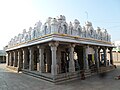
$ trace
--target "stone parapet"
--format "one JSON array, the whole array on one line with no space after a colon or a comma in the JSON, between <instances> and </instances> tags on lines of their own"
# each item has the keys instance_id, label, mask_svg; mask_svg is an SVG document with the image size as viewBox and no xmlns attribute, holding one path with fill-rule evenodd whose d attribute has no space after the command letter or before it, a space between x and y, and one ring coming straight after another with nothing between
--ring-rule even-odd
<instances>
[{"instance_id":1,"label":"stone parapet","mask_svg":"<svg viewBox=\"0 0 120 90\"><path fill-rule=\"evenodd\" d=\"M64 35L73 36L77 38L84 38L88 39L97 40L105 42L111 42L111 37L108 33L106 29L100 29L99 27L95 30L93 27L91 22L87 21L83 27L81 27L80 23L76 18L73 23L71 22L68 24L66 21L66 19L64 15L61 15L57 18L53 18L49 17L46 22L42 25L43 24L39 21L35 24L33 28L31 26L27 32L25 28L22 33L19 34L10 40L8 44L8 48L12 48L11 47L19 45L24 44L27 42L32 42L34 40L38 39L47 35L56 34L56 33L59 34L63 34L64 37Z\"/></svg>"}]
</instances>

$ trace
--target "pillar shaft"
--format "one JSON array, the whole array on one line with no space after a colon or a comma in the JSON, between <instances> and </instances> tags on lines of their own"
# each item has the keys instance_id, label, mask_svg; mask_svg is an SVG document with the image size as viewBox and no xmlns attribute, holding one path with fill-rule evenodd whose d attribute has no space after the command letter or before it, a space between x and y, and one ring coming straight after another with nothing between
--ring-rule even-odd
<instances>
[{"instance_id":1,"label":"pillar shaft","mask_svg":"<svg viewBox=\"0 0 120 90\"><path fill-rule=\"evenodd\" d=\"M70 56L69 67L69 72L75 72L75 68L74 55L74 49L75 45L70 45L70 54L69 58Z\"/></svg>"},{"instance_id":2,"label":"pillar shaft","mask_svg":"<svg viewBox=\"0 0 120 90\"><path fill-rule=\"evenodd\" d=\"M104 65L107 66L107 50L106 49L108 48L103 48L104 56Z\"/></svg>"},{"instance_id":3,"label":"pillar shaft","mask_svg":"<svg viewBox=\"0 0 120 90\"><path fill-rule=\"evenodd\" d=\"M30 61L29 62L29 69L30 71L34 70L34 51L33 47L29 47L28 50L29 48L29 54L30 52L29 57Z\"/></svg>"},{"instance_id":4,"label":"pillar shaft","mask_svg":"<svg viewBox=\"0 0 120 90\"><path fill-rule=\"evenodd\" d=\"M58 42L52 42L50 43L49 44L50 48L51 46L51 50L52 54L51 52L52 56L51 54L52 58L52 62L51 69L51 74L53 75L57 75L57 67L58 69L57 64L57 60L56 56L57 46L59 45Z\"/></svg>"},{"instance_id":5,"label":"pillar shaft","mask_svg":"<svg viewBox=\"0 0 120 90\"><path fill-rule=\"evenodd\" d=\"M57 47L51 47L52 55L52 66L51 67L52 71L52 75L57 75L57 66L56 53Z\"/></svg>"},{"instance_id":6,"label":"pillar shaft","mask_svg":"<svg viewBox=\"0 0 120 90\"><path fill-rule=\"evenodd\" d=\"M17 55L16 51L12 52L14 53L14 63L13 64L15 68L17 65Z\"/></svg>"},{"instance_id":7,"label":"pillar shaft","mask_svg":"<svg viewBox=\"0 0 120 90\"><path fill-rule=\"evenodd\" d=\"M23 69L27 69L27 49L25 47L23 50L22 48L23 54Z\"/></svg>"},{"instance_id":8,"label":"pillar shaft","mask_svg":"<svg viewBox=\"0 0 120 90\"><path fill-rule=\"evenodd\" d=\"M83 47L83 51L84 55L83 53L84 63L84 69L89 69L88 58L88 47L90 46L85 46Z\"/></svg>"},{"instance_id":9,"label":"pillar shaft","mask_svg":"<svg viewBox=\"0 0 120 90\"><path fill-rule=\"evenodd\" d=\"M45 68L44 59L44 48L40 46L38 46L39 52L39 72L42 72L40 73L45 72Z\"/></svg>"},{"instance_id":10,"label":"pillar shaft","mask_svg":"<svg viewBox=\"0 0 120 90\"><path fill-rule=\"evenodd\" d=\"M112 48L110 48L110 64L114 65L113 64L113 59Z\"/></svg>"},{"instance_id":11,"label":"pillar shaft","mask_svg":"<svg viewBox=\"0 0 120 90\"><path fill-rule=\"evenodd\" d=\"M101 65L100 54L100 52L101 48L98 49L98 54L99 66Z\"/></svg>"},{"instance_id":12,"label":"pillar shaft","mask_svg":"<svg viewBox=\"0 0 120 90\"><path fill-rule=\"evenodd\" d=\"M14 64L14 54L12 50L11 55L11 66L15 65Z\"/></svg>"},{"instance_id":13,"label":"pillar shaft","mask_svg":"<svg viewBox=\"0 0 120 90\"><path fill-rule=\"evenodd\" d=\"M21 70L21 52L22 51L18 50L18 63L17 68L18 66L18 71Z\"/></svg>"},{"instance_id":14,"label":"pillar shaft","mask_svg":"<svg viewBox=\"0 0 120 90\"><path fill-rule=\"evenodd\" d=\"M6 56L6 65L9 66L9 53L7 51Z\"/></svg>"},{"instance_id":15,"label":"pillar shaft","mask_svg":"<svg viewBox=\"0 0 120 90\"><path fill-rule=\"evenodd\" d=\"M99 60L98 51L98 47L93 48L95 49L95 62L98 69L99 67Z\"/></svg>"},{"instance_id":16,"label":"pillar shaft","mask_svg":"<svg viewBox=\"0 0 120 90\"><path fill-rule=\"evenodd\" d=\"M9 52L9 65L12 66L12 54L13 53Z\"/></svg>"}]
</instances>

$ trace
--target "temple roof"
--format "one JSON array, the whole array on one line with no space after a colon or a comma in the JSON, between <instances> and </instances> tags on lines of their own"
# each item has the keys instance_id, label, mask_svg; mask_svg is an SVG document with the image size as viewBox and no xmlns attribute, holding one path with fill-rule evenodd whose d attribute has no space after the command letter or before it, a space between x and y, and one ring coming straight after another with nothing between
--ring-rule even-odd
<instances>
[{"instance_id":1,"label":"temple roof","mask_svg":"<svg viewBox=\"0 0 120 90\"><path fill-rule=\"evenodd\" d=\"M49 17L46 22L42 25L43 24L39 21L36 23L35 24L34 28L31 27L27 32L26 29L23 29L23 33L19 34L13 38L12 38L8 44L9 51L13 49L13 47L15 48L27 46L37 44L44 42L53 41L59 41L75 43L89 44L107 46L112 46L111 41L111 37L108 33L106 29L101 29L100 27L95 30L92 25L92 22L87 21L86 23L85 21L85 26L81 27L79 20L75 19L73 24L72 21L69 25L66 21L66 17L63 15L59 15L61 16L57 18L53 18Z\"/></svg>"}]
</instances>

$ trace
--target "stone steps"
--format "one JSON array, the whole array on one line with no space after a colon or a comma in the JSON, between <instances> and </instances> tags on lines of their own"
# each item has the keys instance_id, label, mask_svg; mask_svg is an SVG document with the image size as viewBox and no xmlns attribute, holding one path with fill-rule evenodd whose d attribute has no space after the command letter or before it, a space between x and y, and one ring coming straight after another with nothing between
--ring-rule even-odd
<instances>
[{"instance_id":1,"label":"stone steps","mask_svg":"<svg viewBox=\"0 0 120 90\"><path fill-rule=\"evenodd\" d=\"M32 76L38 78L43 79L43 80L51 82L55 84L58 84L66 82L75 80L80 79L84 78L82 77L86 78L91 76L94 75L101 73L107 72L115 69L115 67L113 66L109 67L100 67L100 69L99 70L93 69L85 70L84 73L83 71L84 75L80 73L82 73L81 71L71 72L64 73L56 75L57 76L52 76L51 73L41 73L37 71L22 70L22 73ZM11 67L7 67L14 70L17 70L17 68Z\"/></svg>"}]
</instances>

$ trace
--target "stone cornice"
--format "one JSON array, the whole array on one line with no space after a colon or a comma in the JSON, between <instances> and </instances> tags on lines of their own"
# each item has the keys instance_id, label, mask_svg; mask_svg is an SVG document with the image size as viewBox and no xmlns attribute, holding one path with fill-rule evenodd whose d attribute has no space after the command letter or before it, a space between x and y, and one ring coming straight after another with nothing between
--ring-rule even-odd
<instances>
[{"instance_id":1,"label":"stone cornice","mask_svg":"<svg viewBox=\"0 0 120 90\"><path fill-rule=\"evenodd\" d=\"M30 40L26 42L18 44L14 46L7 49L6 51L12 50L16 49L30 46L39 44L52 41L58 41L72 43L77 43L88 44L93 45L91 44L95 45L102 46L115 47L113 46L112 45L110 42L94 39L90 38L85 38L73 36L72 35L62 34L57 33L55 34L50 34L40 37L36 39Z\"/></svg>"}]
</instances>

